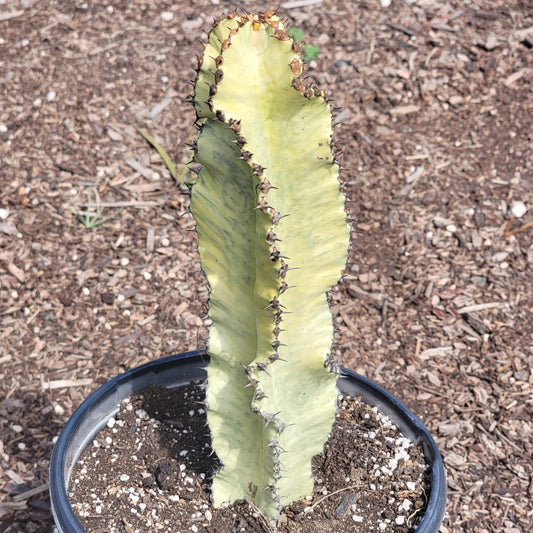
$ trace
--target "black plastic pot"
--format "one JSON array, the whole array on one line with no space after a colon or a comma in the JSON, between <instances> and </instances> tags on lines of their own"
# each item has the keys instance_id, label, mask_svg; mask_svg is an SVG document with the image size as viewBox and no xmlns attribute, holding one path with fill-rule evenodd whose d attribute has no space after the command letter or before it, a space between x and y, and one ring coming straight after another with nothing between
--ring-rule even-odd
<instances>
[{"instance_id":1,"label":"black plastic pot","mask_svg":"<svg viewBox=\"0 0 533 533\"><path fill-rule=\"evenodd\" d=\"M77 519L68 500L67 489L73 467L85 448L105 425L110 417L116 414L119 404L134 392L151 385L157 385L171 388L205 378L208 356L203 352L187 352L148 363L117 376L91 394L79 407L68 421L53 450L50 466L50 493L52 512L59 533L81 533L85 531ZM415 533L438 533L445 512L446 496L446 478L442 460L433 439L421 422L403 403L371 381L346 369L342 369L343 373L336 384L342 393L352 396L362 396L369 405L378 406L399 428L405 436L415 443L421 443L426 460L431 467L431 491L427 509Z\"/></svg>"}]
</instances>

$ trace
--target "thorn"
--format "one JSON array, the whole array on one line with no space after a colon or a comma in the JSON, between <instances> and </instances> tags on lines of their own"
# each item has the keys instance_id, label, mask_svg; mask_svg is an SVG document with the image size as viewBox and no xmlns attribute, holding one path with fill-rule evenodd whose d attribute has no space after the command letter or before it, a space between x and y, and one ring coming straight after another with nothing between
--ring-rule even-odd
<instances>
[{"instance_id":1,"label":"thorn","mask_svg":"<svg viewBox=\"0 0 533 533\"><path fill-rule=\"evenodd\" d=\"M281 253L274 247L272 252L269 258L269 260L275 262L281 257Z\"/></svg>"},{"instance_id":2,"label":"thorn","mask_svg":"<svg viewBox=\"0 0 533 533\"><path fill-rule=\"evenodd\" d=\"M271 230L269 230L268 234L267 232L266 241L267 243L272 246L276 241L280 241L280 239L278 239L275 233Z\"/></svg>"},{"instance_id":3,"label":"thorn","mask_svg":"<svg viewBox=\"0 0 533 533\"><path fill-rule=\"evenodd\" d=\"M234 119L230 119L229 122L230 128L234 130L237 134L239 134L241 130L241 122L240 120L238 121Z\"/></svg>"},{"instance_id":4,"label":"thorn","mask_svg":"<svg viewBox=\"0 0 533 533\"><path fill-rule=\"evenodd\" d=\"M298 54L296 55L301 55L303 50L301 44L294 41L293 42L291 46L293 53Z\"/></svg>"},{"instance_id":5,"label":"thorn","mask_svg":"<svg viewBox=\"0 0 533 533\"><path fill-rule=\"evenodd\" d=\"M264 196L263 196L260 201L254 209L259 209L265 213L267 212L267 211L270 207L266 201Z\"/></svg>"},{"instance_id":6,"label":"thorn","mask_svg":"<svg viewBox=\"0 0 533 533\"><path fill-rule=\"evenodd\" d=\"M276 29L274 33L274 37L281 41L286 41L290 40L290 38L285 30L282 30Z\"/></svg>"},{"instance_id":7,"label":"thorn","mask_svg":"<svg viewBox=\"0 0 533 533\"><path fill-rule=\"evenodd\" d=\"M277 416L280 412L279 410L277 413L273 414L265 412L261 412L261 414L266 421L265 428L267 427L269 423L273 423L276 421L277 417Z\"/></svg>"},{"instance_id":8,"label":"thorn","mask_svg":"<svg viewBox=\"0 0 533 533\"><path fill-rule=\"evenodd\" d=\"M290 63L289 65L294 76L299 76L301 73L302 66L301 61L297 58L295 57Z\"/></svg>"},{"instance_id":9,"label":"thorn","mask_svg":"<svg viewBox=\"0 0 533 533\"><path fill-rule=\"evenodd\" d=\"M259 381L252 378L249 378L249 382L248 383L244 388L252 387L255 389L258 387Z\"/></svg>"},{"instance_id":10,"label":"thorn","mask_svg":"<svg viewBox=\"0 0 533 533\"><path fill-rule=\"evenodd\" d=\"M228 39L225 39L222 43L221 41L221 45L220 49L221 53L227 50L229 47L231 43L231 41L229 37Z\"/></svg>"},{"instance_id":11,"label":"thorn","mask_svg":"<svg viewBox=\"0 0 533 533\"><path fill-rule=\"evenodd\" d=\"M269 259L274 262L281 258L282 259L289 259L288 257L281 255L281 254L274 245L272 249L273 250L271 254Z\"/></svg>"},{"instance_id":12,"label":"thorn","mask_svg":"<svg viewBox=\"0 0 533 533\"><path fill-rule=\"evenodd\" d=\"M247 162L250 162L253 154L250 152L245 150L243 151L242 152L242 156L237 159L241 159Z\"/></svg>"},{"instance_id":13,"label":"thorn","mask_svg":"<svg viewBox=\"0 0 533 533\"><path fill-rule=\"evenodd\" d=\"M264 180L259 186L260 189L263 194L267 194L271 189L277 189L279 188L275 187L265 178ZM262 171L261 170L261 174L258 175L262 175Z\"/></svg>"},{"instance_id":14,"label":"thorn","mask_svg":"<svg viewBox=\"0 0 533 533\"><path fill-rule=\"evenodd\" d=\"M277 447L279 446L279 442L276 435L266 446L267 447Z\"/></svg>"},{"instance_id":15,"label":"thorn","mask_svg":"<svg viewBox=\"0 0 533 533\"><path fill-rule=\"evenodd\" d=\"M218 89L216 84L213 84L209 86L209 95L210 97L214 96L217 92Z\"/></svg>"},{"instance_id":16,"label":"thorn","mask_svg":"<svg viewBox=\"0 0 533 533\"><path fill-rule=\"evenodd\" d=\"M265 398L268 398L266 394L260 389L257 389L257 391L254 399L258 401L260 401Z\"/></svg>"},{"instance_id":17,"label":"thorn","mask_svg":"<svg viewBox=\"0 0 533 533\"><path fill-rule=\"evenodd\" d=\"M251 375L253 371L253 367L249 365L244 365L246 364L242 363L241 364L247 376L251 376Z\"/></svg>"},{"instance_id":18,"label":"thorn","mask_svg":"<svg viewBox=\"0 0 533 533\"><path fill-rule=\"evenodd\" d=\"M305 89L302 81L298 76L298 78L294 78L292 84L293 88L294 88L301 93L303 93Z\"/></svg>"},{"instance_id":19,"label":"thorn","mask_svg":"<svg viewBox=\"0 0 533 533\"><path fill-rule=\"evenodd\" d=\"M284 306L280 304L278 299L275 296L269 303L269 305L264 309L272 308L278 310L279 310L280 307L284 307Z\"/></svg>"},{"instance_id":20,"label":"thorn","mask_svg":"<svg viewBox=\"0 0 533 533\"><path fill-rule=\"evenodd\" d=\"M216 117L219 121L223 122L227 121L225 120L225 116L224 114L221 110L217 110L215 113Z\"/></svg>"},{"instance_id":21,"label":"thorn","mask_svg":"<svg viewBox=\"0 0 533 533\"><path fill-rule=\"evenodd\" d=\"M256 366L258 370L267 373L267 375L270 375L268 371L268 364L266 363L257 363Z\"/></svg>"},{"instance_id":22,"label":"thorn","mask_svg":"<svg viewBox=\"0 0 533 533\"><path fill-rule=\"evenodd\" d=\"M276 225L280 222L281 219L286 217L290 215L287 214L283 215L280 213L274 210L271 210L274 212L271 212L273 219L273 224Z\"/></svg>"},{"instance_id":23,"label":"thorn","mask_svg":"<svg viewBox=\"0 0 533 533\"><path fill-rule=\"evenodd\" d=\"M253 175L258 176L262 176L263 172L265 169L261 166L255 163L252 164L253 171ZM265 195L267 191L266 192L262 191ZM262 182L265 183L263 182L268 181L266 180Z\"/></svg>"},{"instance_id":24,"label":"thorn","mask_svg":"<svg viewBox=\"0 0 533 533\"><path fill-rule=\"evenodd\" d=\"M288 266L282 259L281 261L281 266L278 272L280 277L283 279L285 278L287 272L289 267Z\"/></svg>"},{"instance_id":25,"label":"thorn","mask_svg":"<svg viewBox=\"0 0 533 533\"><path fill-rule=\"evenodd\" d=\"M246 140L243 136L239 135L232 141L230 142L236 143L242 150L242 147L246 144ZM249 153L248 151L247 153Z\"/></svg>"},{"instance_id":26,"label":"thorn","mask_svg":"<svg viewBox=\"0 0 533 533\"><path fill-rule=\"evenodd\" d=\"M214 74L215 83L218 84L223 78L223 76L224 74L222 69L217 69Z\"/></svg>"},{"instance_id":27,"label":"thorn","mask_svg":"<svg viewBox=\"0 0 533 533\"><path fill-rule=\"evenodd\" d=\"M280 357L278 353L274 353L269 356L269 361L272 363L279 360L280 361L288 362L286 360Z\"/></svg>"},{"instance_id":28,"label":"thorn","mask_svg":"<svg viewBox=\"0 0 533 533\"><path fill-rule=\"evenodd\" d=\"M289 427L295 425L293 424L287 424L282 421L278 419L277 424L278 422L278 427L280 435L287 427Z\"/></svg>"}]
</instances>

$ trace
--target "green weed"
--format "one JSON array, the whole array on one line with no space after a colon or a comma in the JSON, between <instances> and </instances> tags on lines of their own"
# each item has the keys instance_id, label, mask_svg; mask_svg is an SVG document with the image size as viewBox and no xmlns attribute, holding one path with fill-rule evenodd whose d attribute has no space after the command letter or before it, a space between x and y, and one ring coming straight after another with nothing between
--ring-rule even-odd
<instances>
[{"instance_id":1,"label":"green weed","mask_svg":"<svg viewBox=\"0 0 533 533\"><path fill-rule=\"evenodd\" d=\"M94 189L89 189L87 195L88 199L85 210L78 210L80 211L70 210L70 211L85 228L94 229L118 215L122 209L121 208L110 214L105 216L102 214L105 208L101 205L100 198L97 191Z\"/></svg>"}]
</instances>

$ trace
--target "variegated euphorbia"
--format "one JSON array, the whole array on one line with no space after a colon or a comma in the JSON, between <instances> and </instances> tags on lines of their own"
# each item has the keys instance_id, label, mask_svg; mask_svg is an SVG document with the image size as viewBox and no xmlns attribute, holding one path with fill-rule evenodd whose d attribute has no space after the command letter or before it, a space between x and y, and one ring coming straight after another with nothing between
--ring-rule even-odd
<instances>
[{"instance_id":1,"label":"variegated euphorbia","mask_svg":"<svg viewBox=\"0 0 533 533\"><path fill-rule=\"evenodd\" d=\"M196 220L201 261L211 289L207 406L214 448L224 467L214 477L212 490L215 506L242 498L253 501L273 523L283 506L312 493L311 458L322 450L334 419L337 393L335 376L325 365L332 343L333 327L326 293L337 281L345 264L349 234L338 179L338 168L331 150L331 111L320 90L305 88L300 78L302 71L299 45L292 42L279 18L272 13L227 16L213 27L200 62L194 102L201 127L194 160L203 166L192 189L191 209Z\"/></svg>"}]
</instances>

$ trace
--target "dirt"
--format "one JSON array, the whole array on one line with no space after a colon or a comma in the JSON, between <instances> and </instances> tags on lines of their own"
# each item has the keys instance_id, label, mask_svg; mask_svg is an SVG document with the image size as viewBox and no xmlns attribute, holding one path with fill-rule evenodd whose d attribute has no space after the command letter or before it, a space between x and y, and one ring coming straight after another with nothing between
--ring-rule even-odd
<instances>
[{"instance_id":1,"label":"dirt","mask_svg":"<svg viewBox=\"0 0 533 533\"><path fill-rule=\"evenodd\" d=\"M449 500L442 533L520 533L533 529L531 457L533 453L533 274L532 41L533 9L527 0L432 1L364 1L326 0L313 6L280 9L279 14L303 30L306 41L319 46L319 56L306 65L306 76L327 90L336 108L335 133L353 231L347 272L330 296L337 331L333 358L384 386L408 404L434 434L448 470ZM95 388L122 371L169 354L205 347L208 288L200 269L187 194L174 184L161 160L131 126L140 125L158 139L181 169L194 136L194 111L187 100L203 33L229 5L223 1L0 0L0 531L52 532L53 524L47 493L48 467L53 442L76 407ZM103 209L93 228L85 227L73 213L86 210L89 200ZM264 2L245 2L246 10L270 9Z\"/></svg>"},{"instance_id":2,"label":"dirt","mask_svg":"<svg viewBox=\"0 0 533 533\"><path fill-rule=\"evenodd\" d=\"M212 449L204 406L205 386L198 384L178 389L153 388L142 391L123 403L117 415L82 454L71 475L69 498L82 525L87 532L108 531L112 533L149 530L174 532L189 531L206 533L240 531L267 533L272 530L258 510L243 502L217 509L212 506L209 489L210 478L221 466ZM383 414L358 399L341 396L339 413L323 453L314 459L313 472L316 483L314 496L294 503L283 510L278 526L280 533L346 533L373 531L404 533L414 530L423 514L430 492L427 477L428 473L422 450L408 441Z\"/></svg>"}]
</instances>

